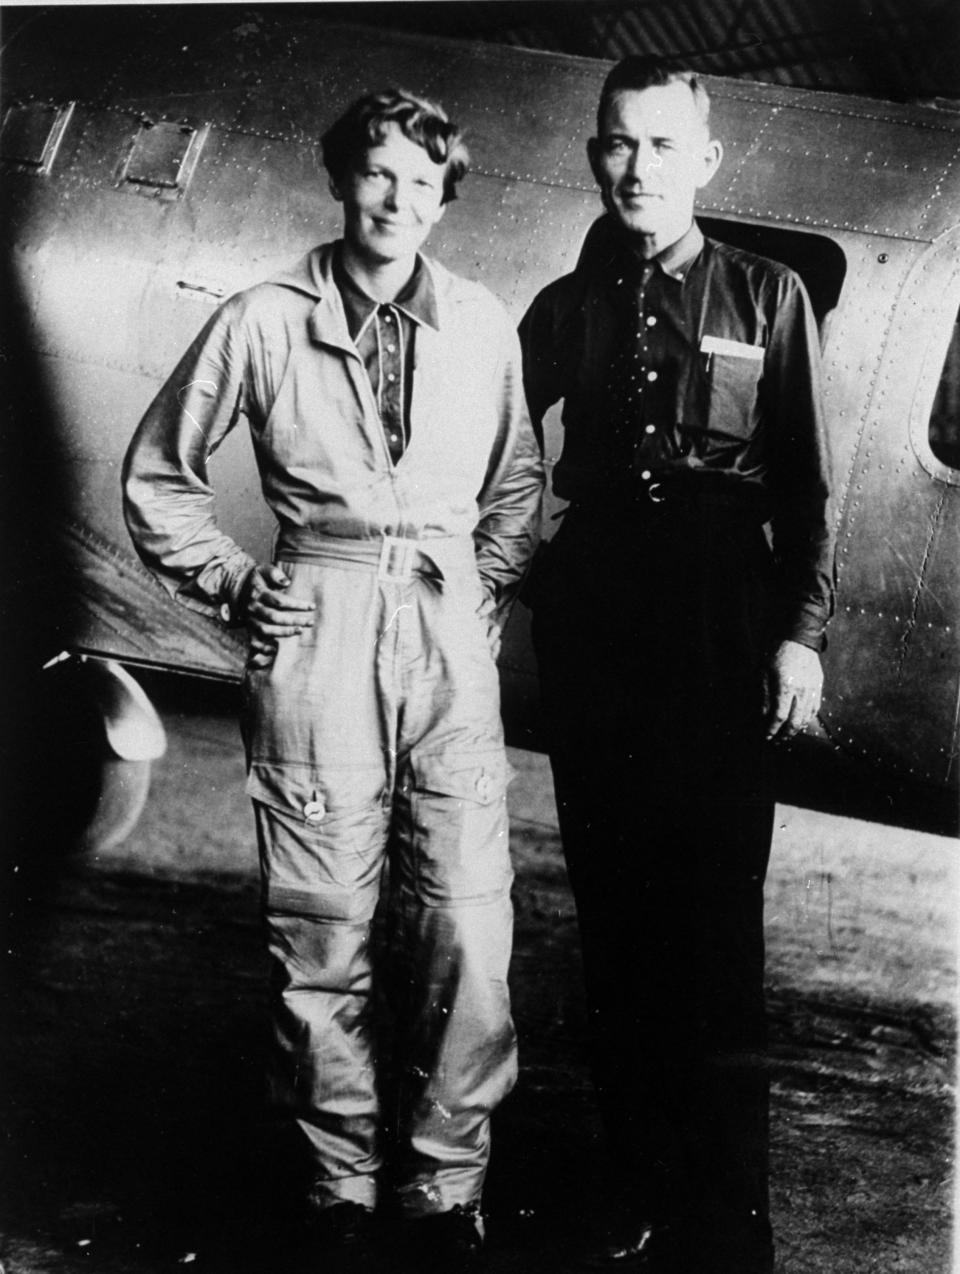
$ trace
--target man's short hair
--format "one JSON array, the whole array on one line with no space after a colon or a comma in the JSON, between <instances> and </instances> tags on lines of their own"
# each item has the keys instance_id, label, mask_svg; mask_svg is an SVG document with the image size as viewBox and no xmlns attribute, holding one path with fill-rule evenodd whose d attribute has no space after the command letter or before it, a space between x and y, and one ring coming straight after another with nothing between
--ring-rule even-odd
<instances>
[{"instance_id":1,"label":"man's short hair","mask_svg":"<svg viewBox=\"0 0 960 1274\"><path fill-rule=\"evenodd\" d=\"M611 98L618 91L637 91L652 87L662 87L675 82L685 83L690 89L696 109L705 127L709 130L710 98L698 75L679 62L671 59L646 55L629 55L616 64L609 73L603 85L597 111L597 135L601 137L606 111Z\"/></svg>"},{"instance_id":2,"label":"man's short hair","mask_svg":"<svg viewBox=\"0 0 960 1274\"><path fill-rule=\"evenodd\" d=\"M322 135L321 142L324 164L331 179L336 183L340 182L365 151L383 143L388 125L395 124L409 140L423 148L435 163L446 165L443 187L443 203L456 199L456 186L469 168L469 154L461 139L460 131L438 104L401 89L391 88L361 97Z\"/></svg>"}]
</instances>

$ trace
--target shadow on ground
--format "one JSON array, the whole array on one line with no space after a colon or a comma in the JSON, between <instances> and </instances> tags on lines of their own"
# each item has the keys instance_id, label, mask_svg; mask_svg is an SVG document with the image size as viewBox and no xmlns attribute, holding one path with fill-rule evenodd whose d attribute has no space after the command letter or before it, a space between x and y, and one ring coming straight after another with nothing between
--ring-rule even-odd
<instances>
[{"instance_id":1,"label":"shadow on ground","mask_svg":"<svg viewBox=\"0 0 960 1274\"><path fill-rule=\"evenodd\" d=\"M222 714L200 717L177 710L169 712L170 752L156 772L153 795L140 827L117 852L68 862L22 891L4 945L2 1257L6 1274L76 1274L80 1269L145 1274L182 1267L219 1272L284 1274L278 1243L293 1192L291 1158L268 1117L261 1083L265 1003L256 874L235 729ZM797 978L789 952L771 951L774 1206L784 1274L947 1274L949 1261L953 1016L942 1000L892 995L882 983L861 989ZM517 940L511 983L522 1049L520 1083L496 1116L494 1158L487 1191L493 1274L566 1274L598 1203L599 1143L587 1072L575 921L554 826L538 811L514 810Z\"/></svg>"}]
</instances>

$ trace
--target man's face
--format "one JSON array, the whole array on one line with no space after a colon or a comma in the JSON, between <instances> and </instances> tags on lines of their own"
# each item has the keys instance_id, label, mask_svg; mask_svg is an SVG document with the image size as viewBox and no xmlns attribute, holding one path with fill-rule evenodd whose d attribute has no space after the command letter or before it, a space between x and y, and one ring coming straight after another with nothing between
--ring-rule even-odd
<instances>
[{"instance_id":1,"label":"man's face","mask_svg":"<svg viewBox=\"0 0 960 1274\"><path fill-rule=\"evenodd\" d=\"M386 125L383 143L366 151L340 183L330 183L333 196L343 203L345 239L361 261L372 268L414 257L443 213L443 192L445 165L434 162L425 149L408 139L395 123Z\"/></svg>"},{"instance_id":2,"label":"man's face","mask_svg":"<svg viewBox=\"0 0 960 1274\"><path fill-rule=\"evenodd\" d=\"M590 141L589 154L592 170L599 185L605 207L628 232L655 240L659 251L683 235L691 223L696 191L707 183L718 166L722 151L718 142L710 140L708 130L698 114L690 88L681 81L666 85L615 92L606 109L601 136Z\"/></svg>"}]
</instances>

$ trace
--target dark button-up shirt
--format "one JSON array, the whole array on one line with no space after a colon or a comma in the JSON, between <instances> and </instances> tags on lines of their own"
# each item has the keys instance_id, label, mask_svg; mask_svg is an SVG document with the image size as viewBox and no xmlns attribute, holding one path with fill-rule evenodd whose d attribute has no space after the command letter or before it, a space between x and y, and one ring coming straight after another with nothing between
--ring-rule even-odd
<instances>
[{"instance_id":1,"label":"dark button-up shirt","mask_svg":"<svg viewBox=\"0 0 960 1274\"><path fill-rule=\"evenodd\" d=\"M410 410L412 398L415 338L418 324L427 324L436 331L438 324L436 299L430 277L418 258L412 277L392 303L379 303L368 295L351 276L342 263L342 253L337 251L333 259L334 279L341 296L349 332L364 363L377 405L391 459L395 463L400 459L410 438Z\"/></svg>"},{"instance_id":2,"label":"dark button-up shirt","mask_svg":"<svg viewBox=\"0 0 960 1274\"><path fill-rule=\"evenodd\" d=\"M666 481L695 494L706 483L772 526L782 616L780 635L819 648L833 604L833 531L829 500L829 456L822 412L818 334L809 301L800 279L785 266L704 238L695 223L683 238L648 263L625 247L606 217L592 227L576 270L541 291L521 323L525 384L534 427L540 429L548 406L563 399L564 447L554 472L554 492L574 502L609 502Z\"/></svg>"}]
</instances>

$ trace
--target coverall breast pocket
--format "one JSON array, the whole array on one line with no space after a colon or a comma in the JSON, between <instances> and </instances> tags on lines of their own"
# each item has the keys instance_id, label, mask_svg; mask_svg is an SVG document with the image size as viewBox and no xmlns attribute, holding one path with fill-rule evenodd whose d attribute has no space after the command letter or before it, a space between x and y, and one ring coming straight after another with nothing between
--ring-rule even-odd
<instances>
[{"instance_id":1,"label":"coverall breast pocket","mask_svg":"<svg viewBox=\"0 0 960 1274\"><path fill-rule=\"evenodd\" d=\"M722 353L705 355L709 385L708 429L712 432L725 434L740 438L750 438L754 427L758 390L763 368L762 357L751 357Z\"/></svg>"}]
</instances>

